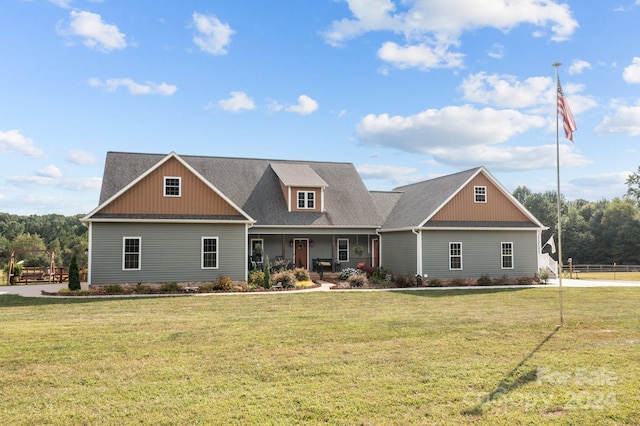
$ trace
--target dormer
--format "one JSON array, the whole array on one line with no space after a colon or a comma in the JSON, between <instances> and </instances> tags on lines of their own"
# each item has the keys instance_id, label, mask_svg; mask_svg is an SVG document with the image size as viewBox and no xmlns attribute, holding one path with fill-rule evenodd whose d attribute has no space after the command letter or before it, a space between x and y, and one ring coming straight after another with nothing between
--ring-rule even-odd
<instances>
[{"instance_id":1,"label":"dormer","mask_svg":"<svg viewBox=\"0 0 640 426\"><path fill-rule=\"evenodd\" d=\"M270 166L279 179L284 198L287 204L287 208L289 212L324 212L324 192L328 185L309 165L296 163L271 163Z\"/></svg>"}]
</instances>

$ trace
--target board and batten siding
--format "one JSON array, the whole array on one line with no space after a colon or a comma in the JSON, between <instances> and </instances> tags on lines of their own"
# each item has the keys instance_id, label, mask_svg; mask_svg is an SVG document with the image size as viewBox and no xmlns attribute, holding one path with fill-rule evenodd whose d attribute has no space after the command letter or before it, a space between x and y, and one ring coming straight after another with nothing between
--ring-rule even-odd
<instances>
[{"instance_id":1,"label":"board and batten siding","mask_svg":"<svg viewBox=\"0 0 640 426\"><path fill-rule=\"evenodd\" d=\"M382 266L394 274L407 274L414 275L417 271L417 237L412 231L400 231L396 232L386 232L382 234L381 241L381 258Z\"/></svg>"},{"instance_id":2,"label":"board and batten siding","mask_svg":"<svg viewBox=\"0 0 640 426\"><path fill-rule=\"evenodd\" d=\"M429 278L440 278L444 279L459 278L477 279L484 274L488 274L492 278L498 278L503 276L516 277L534 276L537 271L537 235L536 230L526 231L485 231L481 230L457 231L443 231L422 230L423 242L422 248L423 260L423 273L428 274ZM463 270L449 270L449 246L450 242L462 242L462 254ZM513 243L513 269L501 269L501 245L504 241Z\"/></svg>"},{"instance_id":3,"label":"board and batten siding","mask_svg":"<svg viewBox=\"0 0 640 426\"><path fill-rule=\"evenodd\" d=\"M96 222L92 224L91 284L154 282L165 282L214 281L219 275L226 275L235 280L246 280L247 259L245 254L246 234L245 224L197 224L107 223ZM141 237L140 270L123 270L123 237ZM218 269L201 269L202 237L218 237Z\"/></svg>"}]
</instances>

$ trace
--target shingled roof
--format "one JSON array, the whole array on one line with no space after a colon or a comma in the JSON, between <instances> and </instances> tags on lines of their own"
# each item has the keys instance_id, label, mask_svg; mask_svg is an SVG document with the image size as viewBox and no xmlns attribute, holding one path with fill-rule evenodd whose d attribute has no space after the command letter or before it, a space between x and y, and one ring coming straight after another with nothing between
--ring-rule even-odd
<instances>
[{"instance_id":1,"label":"shingled roof","mask_svg":"<svg viewBox=\"0 0 640 426\"><path fill-rule=\"evenodd\" d=\"M359 174L351 163L333 162L314 162L279 160L199 156L180 155L179 157L211 184L256 221L255 226L325 226L348 227L379 227L383 221L376 208L371 208L373 201ZM108 152L100 196L100 205L108 200L167 156L163 154L152 154L113 152ZM302 183L325 187L324 213L316 212L289 212L281 188L276 170L285 174L286 179L296 179L290 174L296 170L306 171L300 178Z\"/></svg>"},{"instance_id":2,"label":"shingled roof","mask_svg":"<svg viewBox=\"0 0 640 426\"><path fill-rule=\"evenodd\" d=\"M400 229L420 226L426 218L430 216L462 186L466 182L481 168L475 168L468 170L396 188L392 191L402 193L402 195L388 216L382 228L385 229Z\"/></svg>"}]
</instances>

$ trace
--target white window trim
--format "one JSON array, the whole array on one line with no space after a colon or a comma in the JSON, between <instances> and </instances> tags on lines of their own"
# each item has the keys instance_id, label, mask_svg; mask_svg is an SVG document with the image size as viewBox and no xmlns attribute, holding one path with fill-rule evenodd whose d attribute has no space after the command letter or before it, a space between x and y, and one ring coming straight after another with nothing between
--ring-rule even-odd
<instances>
[{"instance_id":1,"label":"white window trim","mask_svg":"<svg viewBox=\"0 0 640 426\"><path fill-rule=\"evenodd\" d=\"M501 269L514 269L514 247L513 242L501 242L500 247L500 259ZM511 254L509 255L505 255L503 249L503 245L505 244L510 244L511 250ZM505 257L510 257L511 259L511 267L505 267L504 265L504 261Z\"/></svg>"},{"instance_id":2,"label":"white window trim","mask_svg":"<svg viewBox=\"0 0 640 426\"><path fill-rule=\"evenodd\" d=\"M220 250L219 243L219 238L212 236L202 236L201 239L200 249L201 251L201 269L206 270L215 270L219 269L219 254ZM205 256L204 245L204 241L210 239L216 240L216 249L215 253L216 265L215 267L204 267Z\"/></svg>"},{"instance_id":3,"label":"white window trim","mask_svg":"<svg viewBox=\"0 0 640 426\"><path fill-rule=\"evenodd\" d=\"M141 237L137 236L124 236L122 241L122 271L130 271L141 270L141 265L142 261L141 256L142 248ZM126 268L126 240L138 240L138 245L139 251L137 252L138 258L138 268Z\"/></svg>"},{"instance_id":4,"label":"white window trim","mask_svg":"<svg viewBox=\"0 0 640 426\"><path fill-rule=\"evenodd\" d=\"M337 246L338 262L349 262L349 239L347 238L338 238L337 241ZM340 259L340 250L341 252L340 246L340 242L342 241L346 241L346 252L347 256L345 260Z\"/></svg>"},{"instance_id":5,"label":"white window trim","mask_svg":"<svg viewBox=\"0 0 640 426\"><path fill-rule=\"evenodd\" d=\"M177 176L164 176L163 185L163 193L164 197L177 198L181 197L182 194L181 177ZM167 180L170 179L177 179L178 181L178 190L179 194L177 195L171 195L167 194Z\"/></svg>"},{"instance_id":6,"label":"white window trim","mask_svg":"<svg viewBox=\"0 0 640 426\"><path fill-rule=\"evenodd\" d=\"M296 194L296 205L298 209L303 210L315 210L317 201L316 191L312 191L298 190ZM304 206L300 207L299 203L300 199L300 194L304 194ZM309 202L310 200L308 196L310 193L313 194L313 207L309 207Z\"/></svg>"},{"instance_id":7,"label":"white window trim","mask_svg":"<svg viewBox=\"0 0 640 426\"><path fill-rule=\"evenodd\" d=\"M485 186L474 186L474 202L477 203L487 203L487 187ZM481 195L485 198L484 199L483 201L478 201L478 196ZM476 191L481 188L485 189L483 190L485 191L481 194L480 194Z\"/></svg>"},{"instance_id":8,"label":"white window trim","mask_svg":"<svg viewBox=\"0 0 640 426\"><path fill-rule=\"evenodd\" d=\"M463 260L462 243L460 242L449 242L448 251L449 266L449 270L463 270ZM452 268L452 264L451 260L455 257L459 257L460 259L460 268ZM456 244L460 246L460 254L458 255L452 255L451 253L452 245L453 245Z\"/></svg>"}]
</instances>

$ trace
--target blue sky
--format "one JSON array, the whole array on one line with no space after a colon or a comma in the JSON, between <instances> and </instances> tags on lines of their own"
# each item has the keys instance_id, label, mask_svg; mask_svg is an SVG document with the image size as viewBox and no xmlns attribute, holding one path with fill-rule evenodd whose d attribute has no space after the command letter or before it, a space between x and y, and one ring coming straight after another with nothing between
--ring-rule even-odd
<instances>
[{"instance_id":1,"label":"blue sky","mask_svg":"<svg viewBox=\"0 0 640 426\"><path fill-rule=\"evenodd\" d=\"M228 1L4 0L0 6L0 211L19 214L86 214L97 205L106 151L118 151L347 162L355 164L369 189L382 190L483 165L510 191L523 184L536 192L556 189L555 71L551 64L559 60L561 84L578 126L573 144L561 136L561 189L566 198L596 200L624 196L627 176L639 166L640 104L640 0L588 1L521 0L517 2L464 0L240 0Z\"/></svg>"}]
</instances>

